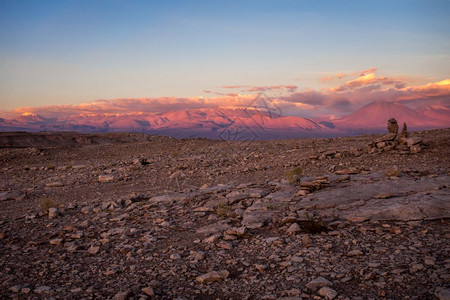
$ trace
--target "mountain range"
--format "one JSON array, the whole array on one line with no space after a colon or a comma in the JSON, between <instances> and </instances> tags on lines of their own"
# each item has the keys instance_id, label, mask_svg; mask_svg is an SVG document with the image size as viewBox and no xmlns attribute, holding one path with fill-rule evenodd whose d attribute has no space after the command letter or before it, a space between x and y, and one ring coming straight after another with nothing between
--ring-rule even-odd
<instances>
[{"instance_id":1,"label":"mountain range","mask_svg":"<svg viewBox=\"0 0 450 300\"><path fill-rule=\"evenodd\" d=\"M94 114L55 118L49 119L34 113L25 113L13 119L0 119L0 131L68 131L91 132L139 132L153 134L169 135L178 138L203 137L216 139L237 140L270 139L283 138L343 136L356 134L384 132L386 128L386 121L392 117L396 118L400 127L405 121L410 130L450 127L450 108L445 106L429 106L417 111L403 104L383 101L374 101L351 114L342 118L329 121L317 120L295 116L275 116L260 110L244 108L219 108L197 109L159 113Z\"/></svg>"}]
</instances>

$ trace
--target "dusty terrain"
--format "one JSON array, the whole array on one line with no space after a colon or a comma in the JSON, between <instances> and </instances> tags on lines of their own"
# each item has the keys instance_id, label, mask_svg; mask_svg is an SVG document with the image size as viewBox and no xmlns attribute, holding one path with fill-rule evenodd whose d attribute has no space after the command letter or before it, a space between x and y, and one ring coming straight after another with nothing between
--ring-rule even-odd
<instances>
[{"instance_id":1,"label":"dusty terrain","mask_svg":"<svg viewBox=\"0 0 450 300\"><path fill-rule=\"evenodd\" d=\"M44 139L34 136L7 137L0 135L0 222L0 298L13 299L308 299L449 299L450 269L449 185L450 181L450 129L411 133L425 142L419 153L394 149L369 153L366 146L381 135L326 139L304 139L240 142L194 139L177 140L169 137L128 134L88 135L54 134Z\"/></svg>"}]
</instances>

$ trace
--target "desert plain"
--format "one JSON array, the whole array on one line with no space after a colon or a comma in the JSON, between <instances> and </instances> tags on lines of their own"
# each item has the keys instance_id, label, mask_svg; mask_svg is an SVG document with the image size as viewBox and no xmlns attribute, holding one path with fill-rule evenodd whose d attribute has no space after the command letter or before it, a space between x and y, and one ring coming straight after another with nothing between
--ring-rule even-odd
<instances>
[{"instance_id":1,"label":"desert plain","mask_svg":"<svg viewBox=\"0 0 450 300\"><path fill-rule=\"evenodd\" d=\"M123 133L93 134L65 133L0 133L0 298L5 299L439 299L450 299L450 229L449 225L450 207L450 128L409 133L423 144L414 151L392 147L376 149L367 146L382 135L371 134L352 137L296 139L261 141L230 141L199 139L176 139L163 136Z\"/></svg>"}]
</instances>

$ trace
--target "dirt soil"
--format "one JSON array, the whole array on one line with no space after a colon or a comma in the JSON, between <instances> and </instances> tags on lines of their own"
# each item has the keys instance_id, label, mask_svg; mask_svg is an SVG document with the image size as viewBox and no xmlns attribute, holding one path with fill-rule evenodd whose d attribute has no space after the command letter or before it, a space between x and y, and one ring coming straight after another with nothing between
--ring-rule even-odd
<instances>
[{"instance_id":1,"label":"dirt soil","mask_svg":"<svg viewBox=\"0 0 450 300\"><path fill-rule=\"evenodd\" d=\"M333 196L333 191L354 184L366 175L387 185L398 178L411 182L436 178L444 180L450 175L450 128L410 133L424 141L424 148L418 153L394 150L368 153L367 146L380 135L322 139L300 139L244 142L200 139L175 139L168 137L125 133L89 135L66 133L32 135L3 133L0 137L0 235L0 299L281 299L444 299L449 290L450 278L449 212L444 202L441 218L397 219L341 217L337 214L320 215L320 207L304 205L305 201L314 201L314 193ZM448 196L449 182L421 192L439 200ZM407 194L377 196L405 201ZM293 169L301 174L299 183L292 180ZM300 184L308 177L309 187Z\"/></svg>"}]
</instances>

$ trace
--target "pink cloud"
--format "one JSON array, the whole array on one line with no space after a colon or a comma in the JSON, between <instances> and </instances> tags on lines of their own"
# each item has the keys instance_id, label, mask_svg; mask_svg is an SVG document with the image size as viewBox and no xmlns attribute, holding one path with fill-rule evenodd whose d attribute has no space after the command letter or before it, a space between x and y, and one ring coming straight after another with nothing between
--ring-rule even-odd
<instances>
[{"instance_id":1,"label":"pink cloud","mask_svg":"<svg viewBox=\"0 0 450 300\"><path fill-rule=\"evenodd\" d=\"M293 92L299 87L295 85L276 85L274 86L257 86L248 88L248 91L259 91L263 92L264 91L283 90L285 89L286 90L289 92Z\"/></svg>"},{"instance_id":2,"label":"pink cloud","mask_svg":"<svg viewBox=\"0 0 450 300\"><path fill-rule=\"evenodd\" d=\"M258 86L238 85L230 85L228 86L223 86L223 88L228 89L242 89L251 92L262 92L267 91L284 90L288 92L293 92L299 87L295 85L284 85L264 86Z\"/></svg>"},{"instance_id":3,"label":"pink cloud","mask_svg":"<svg viewBox=\"0 0 450 300\"><path fill-rule=\"evenodd\" d=\"M223 88L228 89L237 89L246 88L249 86L245 85L230 85L226 86L223 86Z\"/></svg>"},{"instance_id":4,"label":"pink cloud","mask_svg":"<svg viewBox=\"0 0 450 300\"><path fill-rule=\"evenodd\" d=\"M163 112L203 108L230 107L241 107L249 104L257 95L241 95L231 94L226 96L206 98L199 97L183 98L170 97L152 98L130 98L106 100L98 100L93 102L74 105L59 105L35 107L19 107L12 111L17 115L30 112L39 114L48 117L54 117L96 114L133 114L153 112Z\"/></svg>"},{"instance_id":5,"label":"pink cloud","mask_svg":"<svg viewBox=\"0 0 450 300\"><path fill-rule=\"evenodd\" d=\"M307 89L301 90L295 85L254 86L240 85L222 87L228 89L245 88L245 91L240 94L234 92L226 93L204 90L211 97L190 97L184 98L170 97L148 98L127 98L107 100L101 100L75 105L60 105L36 107L20 107L11 112L2 112L3 116L15 115L29 112L36 113L49 118L67 117L94 114L135 114L155 112L184 111L192 109L225 107L234 108L270 109L276 111L276 115L313 117L329 115L340 116L349 114L372 101L378 100L393 101L401 101L413 107L432 106L440 105L450 108L450 79L430 83L422 85L409 85L401 80L391 77L379 76L375 74L376 68L371 68L363 71L353 72L353 78L338 86L331 88L319 90ZM278 93L275 97L269 90ZM344 76L350 76L348 72Z\"/></svg>"},{"instance_id":6,"label":"pink cloud","mask_svg":"<svg viewBox=\"0 0 450 300\"><path fill-rule=\"evenodd\" d=\"M341 115L348 114L372 101L378 100L391 101L395 102L400 101L406 102L413 107L419 107L433 105L445 105L450 107L450 80L448 79L423 85L413 86L408 86L403 82L394 78L377 76L373 73L362 73L354 79L348 81L342 85L322 91L308 90L297 92L280 98L286 102L297 103L301 103L314 106L317 113L323 114L325 113Z\"/></svg>"}]
</instances>

